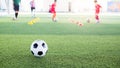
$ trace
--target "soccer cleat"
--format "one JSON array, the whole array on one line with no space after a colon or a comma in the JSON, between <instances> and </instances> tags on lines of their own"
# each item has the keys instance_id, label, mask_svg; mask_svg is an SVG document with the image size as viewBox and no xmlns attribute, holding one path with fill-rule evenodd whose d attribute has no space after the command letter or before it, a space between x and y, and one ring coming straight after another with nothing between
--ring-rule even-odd
<instances>
[{"instance_id":1,"label":"soccer cleat","mask_svg":"<svg viewBox=\"0 0 120 68\"><path fill-rule=\"evenodd\" d=\"M13 20L17 20L19 19L14 17Z\"/></svg>"},{"instance_id":2,"label":"soccer cleat","mask_svg":"<svg viewBox=\"0 0 120 68\"><path fill-rule=\"evenodd\" d=\"M57 20L56 19L52 19L53 22L57 22Z\"/></svg>"},{"instance_id":3,"label":"soccer cleat","mask_svg":"<svg viewBox=\"0 0 120 68\"><path fill-rule=\"evenodd\" d=\"M16 18L14 17L11 19L16 20Z\"/></svg>"},{"instance_id":4,"label":"soccer cleat","mask_svg":"<svg viewBox=\"0 0 120 68\"><path fill-rule=\"evenodd\" d=\"M96 20L96 23L100 23L100 21L98 20Z\"/></svg>"}]
</instances>

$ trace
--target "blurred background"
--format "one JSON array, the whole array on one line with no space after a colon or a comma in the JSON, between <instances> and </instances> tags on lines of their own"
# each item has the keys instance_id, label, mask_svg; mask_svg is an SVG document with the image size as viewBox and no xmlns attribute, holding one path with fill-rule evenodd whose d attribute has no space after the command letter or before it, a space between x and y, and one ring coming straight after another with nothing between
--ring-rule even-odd
<instances>
[{"instance_id":1,"label":"blurred background","mask_svg":"<svg viewBox=\"0 0 120 68\"><path fill-rule=\"evenodd\" d=\"M92 13L90 14L94 13L94 0L57 0L57 4L56 9L57 13ZM120 0L98 0L98 2L102 7L102 12L105 13L113 12L118 13L120 12ZM54 0L35 0L36 12L37 13L45 13L49 11L49 5L50 5L52 4ZM6 13L4 14L9 14L14 12L13 9L13 5L12 0L0 0L0 12L1 14ZM30 13L30 1L32 0L21 0L20 8L20 12L23 13Z\"/></svg>"}]
</instances>

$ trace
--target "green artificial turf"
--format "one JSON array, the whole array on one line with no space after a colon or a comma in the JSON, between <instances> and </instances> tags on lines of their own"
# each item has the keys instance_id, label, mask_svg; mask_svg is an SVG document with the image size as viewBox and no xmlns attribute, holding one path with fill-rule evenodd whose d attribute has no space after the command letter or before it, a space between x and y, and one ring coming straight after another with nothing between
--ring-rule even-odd
<instances>
[{"instance_id":1,"label":"green artificial turf","mask_svg":"<svg viewBox=\"0 0 120 68\"><path fill-rule=\"evenodd\" d=\"M101 17L102 21L101 23L94 23L94 18L92 18L91 23L86 23L86 21L85 16L81 16L75 15L70 17L69 15L67 16L62 15L58 17L60 19L56 22L52 22L50 17L39 15L40 20L34 24L30 25L26 24L32 19L29 17L23 16L20 16L18 20L14 21L9 17L1 17L0 20L0 68L120 68L120 42L120 17L118 16L112 16L108 17L108 16ZM35 39L40 39L45 40L48 45L48 50L47 55L41 58L37 58L32 55L30 51L30 47L32 43ZM78 20L79 20L85 25L81 27L73 23L71 23L68 19L70 18Z\"/></svg>"}]
</instances>

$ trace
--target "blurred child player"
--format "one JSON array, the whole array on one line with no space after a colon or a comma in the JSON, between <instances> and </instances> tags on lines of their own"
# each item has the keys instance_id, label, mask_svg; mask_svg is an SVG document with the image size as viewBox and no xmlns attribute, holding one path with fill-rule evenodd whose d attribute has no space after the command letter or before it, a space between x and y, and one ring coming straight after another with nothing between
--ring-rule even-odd
<instances>
[{"instance_id":1,"label":"blurred child player","mask_svg":"<svg viewBox=\"0 0 120 68\"><path fill-rule=\"evenodd\" d=\"M56 9L56 4L57 0L54 0L54 2L50 7L50 8L49 12L52 13L52 21L56 22L56 12L55 7Z\"/></svg>"},{"instance_id":2,"label":"blurred child player","mask_svg":"<svg viewBox=\"0 0 120 68\"><path fill-rule=\"evenodd\" d=\"M100 22L99 18L100 8L102 8L101 5L100 6L97 2L97 0L94 0L95 6L95 15L96 23L99 23Z\"/></svg>"},{"instance_id":3,"label":"blurred child player","mask_svg":"<svg viewBox=\"0 0 120 68\"><path fill-rule=\"evenodd\" d=\"M15 21L18 17L19 7L19 3L20 5L21 0L13 0L13 6L15 13L15 17L13 18Z\"/></svg>"},{"instance_id":4,"label":"blurred child player","mask_svg":"<svg viewBox=\"0 0 120 68\"><path fill-rule=\"evenodd\" d=\"M33 0L31 1L30 2L31 9L32 17L35 17L35 1Z\"/></svg>"}]
</instances>

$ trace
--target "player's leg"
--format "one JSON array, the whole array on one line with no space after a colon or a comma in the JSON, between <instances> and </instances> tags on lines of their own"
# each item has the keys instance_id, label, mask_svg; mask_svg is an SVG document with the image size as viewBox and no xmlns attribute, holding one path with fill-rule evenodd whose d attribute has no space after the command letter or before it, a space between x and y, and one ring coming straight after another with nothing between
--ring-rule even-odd
<instances>
[{"instance_id":1,"label":"player's leg","mask_svg":"<svg viewBox=\"0 0 120 68\"><path fill-rule=\"evenodd\" d=\"M31 11L32 17L35 17L35 7L31 7Z\"/></svg>"},{"instance_id":2,"label":"player's leg","mask_svg":"<svg viewBox=\"0 0 120 68\"><path fill-rule=\"evenodd\" d=\"M96 13L95 15L96 23L97 23L101 22L99 20L99 13Z\"/></svg>"},{"instance_id":3,"label":"player's leg","mask_svg":"<svg viewBox=\"0 0 120 68\"><path fill-rule=\"evenodd\" d=\"M53 21L57 21L55 20L56 16L56 13L53 13L52 18Z\"/></svg>"},{"instance_id":4,"label":"player's leg","mask_svg":"<svg viewBox=\"0 0 120 68\"><path fill-rule=\"evenodd\" d=\"M95 15L96 23L99 23L99 15Z\"/></svg>"},{"instance_id":5,"label":"player's leg","mask_svg":"<svg viewBox=\"0 0 120 68\"><path fill-rule=\"evenodd\" d=\"M20 5L15 5L14 3L14 7L15 15L14 19L17 19L18 18L19 6Z\"/></svg>"},{"instance_id":6,"label":"player's leg","mask_svg":"<svg viewBox=\"0 0 120 68\"><path fill-rule=\"evenodd\" d=\"M52 13L52 21L54 21L54 13Z\"/></svg>"},{"instance_id":7,"label":"player's leg","mask_svg":"<svg viewBox=\"0 0 120 68\"><path fill-rule=\"evenodd\" d=\"M35 17L35 6L33 9L33 17Z\"/></svg>"},{"instance_id":8,"label":"player's leg","mask_svg":"<svg viewBox=\"0 0 120 68\"><path fill-rule=\"evenodd\" d=\"M15 17L17 20L18 16L18 11L15 11Z\"/></svg>"}]
</instances>

